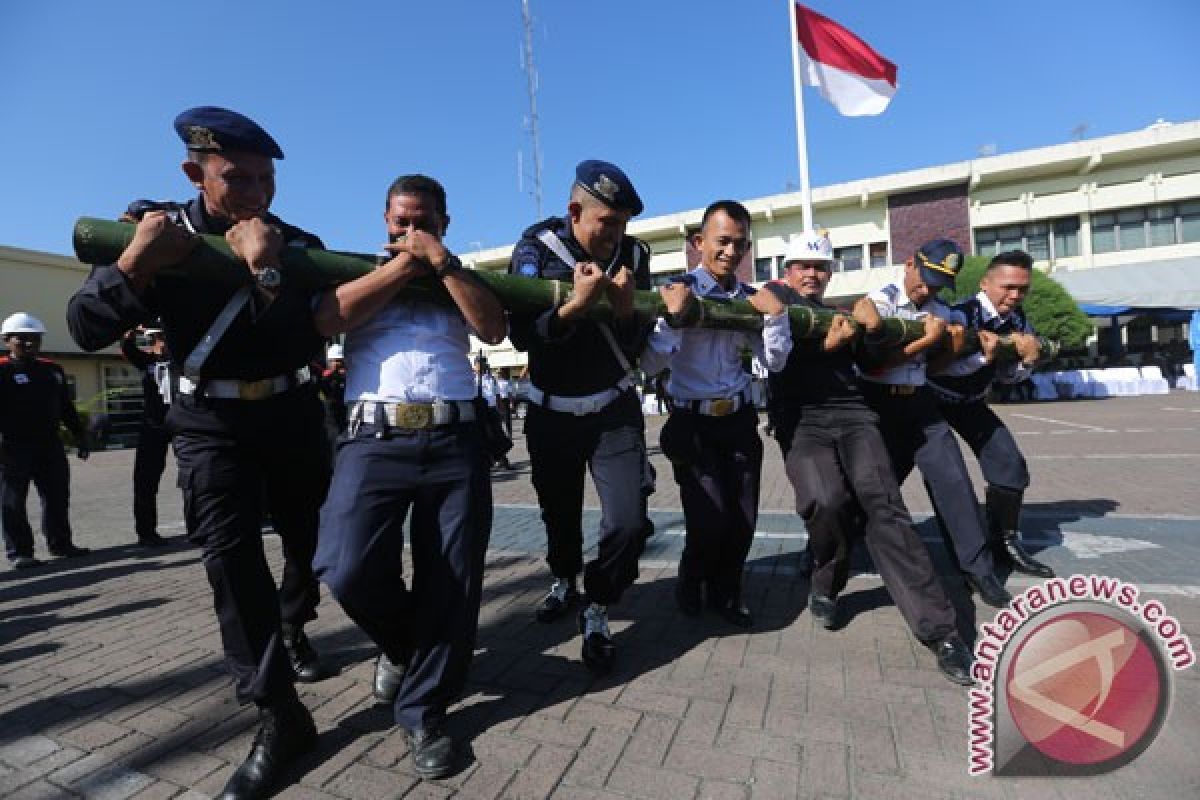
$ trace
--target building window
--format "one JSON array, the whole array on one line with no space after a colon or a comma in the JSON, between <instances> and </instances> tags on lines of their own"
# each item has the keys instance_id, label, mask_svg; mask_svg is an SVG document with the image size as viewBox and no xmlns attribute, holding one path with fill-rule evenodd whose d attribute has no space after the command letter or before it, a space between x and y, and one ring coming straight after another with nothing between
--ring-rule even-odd
<instances>
[{"instance_id":1,"label":"building window","mask_svg":"<svg viewBox=\"0 0 1200 800\"><path fill-rule=\"evenodd\" d=\"M773 269L775 257L761 257L754 260L754 270L753 283L760 283L769 281L774 278Z\"/></svg>"},{"instance_id":2,"label":"building window","mask_svg":"<svg viewBox=\"0 0 1200 800\"><path fill-rule=\"evenodd\" d=\"M1050 221L977 229L975 233L976 255L991 257L999 253L1012 250L1025 250L1036 261L1048 261L1060 258L1078 255L1078 232L1080 223L1078 217L1069 217Z\"/></svg>"},{"instance_id":3,"label":"building window","mask_svg":"<svg viewBox=\"0 0 1200 800\"><path fill-rule=\"evenodd\" d=\"M870 262L870 267L874 268L879 267L884 267L888 265L887 246L887 242L878 242L869 244Z\"/></svg>"},{"instance_id":4,"label":"building window","mask_svg":"<svg viewBox=\"0 0 1200 800\"><path fill-rule=\"evenodd\" d=\"M1092 214L1093 239L1093 250L1097 253L1120 251L1200 241L1200 201L1193 200L1180 203L1164 204Z\"/></svg>"},{"instance_id":5,"label":"building window","mask_svg":"<svg viewBox=\"0 0 1200 800\"><path fill-rule=\"evenodd\" d=\"M856 271L863 268L863 245L848 246L834 249L835 271L840 272Z\"/></svg>"}]
</instances>

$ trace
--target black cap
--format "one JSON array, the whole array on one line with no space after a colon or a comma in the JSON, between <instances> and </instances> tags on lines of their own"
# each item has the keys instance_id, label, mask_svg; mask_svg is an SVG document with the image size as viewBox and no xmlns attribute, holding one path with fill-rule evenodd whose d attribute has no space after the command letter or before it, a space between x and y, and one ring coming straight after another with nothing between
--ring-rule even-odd
<instances>
[{"instance_id":1,"label":"black cap","mask_svg":"<svg viewBox=\"0 0 1200 800\"><path fill-rule=\"evenodd\" d=\"M575 180L576 184L611 208L630 211L634 217L643 212L643 204L631 182L622 170L609 162L597 160L584 160L577 165Z\"/></svg>"},{"instance_id":2,"label":"black cap","mask_svg":"<svg viewBox=\"0 0 1200 800\"><path fill-rule=\"evenodd\" d=\"M914 262L918 267L923 281L930 289L953 287L958 273L964 263L964 256L958 244L948 239L936 239L922 245L915 254Z\"/></svg>"},{"instance_id":3,"label":"black cap","mask_svg":"<svg viewBox=\"0 0 1200 800\"><path fill-rule=\"evenodd\" d=\"M189 150L199 152L239 151L260 154L275 159L284 159L284 154L276 141L254 121L234 111L214 106L203 106L189 109L179 114L174 121L174 128Z\"/></svg>"}]
</instances>

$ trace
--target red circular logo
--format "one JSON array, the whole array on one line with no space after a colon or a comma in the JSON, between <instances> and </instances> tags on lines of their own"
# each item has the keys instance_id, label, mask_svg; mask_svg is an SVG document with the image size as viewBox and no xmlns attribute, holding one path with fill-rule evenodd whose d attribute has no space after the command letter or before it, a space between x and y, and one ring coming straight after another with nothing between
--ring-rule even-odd
<instances>
[{"instance_id":1,"label":"red circular logo","mask_svg":"<svg viewBox=\"0 0 1200 800\"><path fill-rule=\"evenodd\" d=\"M1022 641L1008 668L1005 685L1012 719L1026 741L1047 757L1071 765L1094 765L1120 758L1155 736L1167 697L1164 670L1154 651L1138 631L1122 621L1102 613L1079 611L1065 613L1039 625Z\"/></svg>"}]
</instances>

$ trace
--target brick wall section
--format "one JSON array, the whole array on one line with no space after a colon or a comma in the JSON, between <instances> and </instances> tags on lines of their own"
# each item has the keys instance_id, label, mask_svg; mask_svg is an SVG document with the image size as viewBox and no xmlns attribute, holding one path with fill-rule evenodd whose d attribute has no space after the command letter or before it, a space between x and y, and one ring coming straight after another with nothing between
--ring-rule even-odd
<instances>
[{"instance_id":1,"label":"brick wall section","mask_svg":"<svg viewBox=\"0 0 1200 800\"><path fill-rule=\"evenodd\" d=\"M908 260L922 243L937 238L948 238L955 241L969 254L971 244L967 186L964 184L892 195L888 200L891 258L894 263L902 263Z\"/></svg>"}]
</instances>

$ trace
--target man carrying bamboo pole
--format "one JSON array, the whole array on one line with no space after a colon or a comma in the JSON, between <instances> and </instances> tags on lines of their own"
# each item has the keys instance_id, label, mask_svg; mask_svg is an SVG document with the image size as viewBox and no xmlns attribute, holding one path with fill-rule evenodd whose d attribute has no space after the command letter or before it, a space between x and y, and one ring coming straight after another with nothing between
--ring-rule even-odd
<instances>
[{"instance_id":1,"label":"man carrying bamboo pole","mask_svg":"<svg viewBox=\"0 0 1200 800\"><path fill-rule=\"evenodd\" d=\"M901 486L915 465L919 467L935 503L945 517L950 549L964 574L967 583L989 605L1002 608L1012 599L995 575L993 558L979 517L976 499L956 437L938 410L935 398L925 385L927 353L946 336L946 321L957 317L934 296L939 289L953 285L964 258L957 244L944 238L925 243L905 265L902 281L884 286L868 295L881 315L924 321L926 335L884 354L873 368L862 371L861 387L870 406L877 413L897 483Z\"/></svg>"},{"instance_id":2,"label":"man carrying bamboo pole","mask_svg":"<svg viewBox=\"0 0 1200 800\"><path fill-rule=\"evenodd\" d=\"M469 360L469 330L491 345L504 338L504 312L498 300L442 243L449 220L443 186L424 175L405 175L392 183L386 196L385 219L392 258L371 273L325 292L316 311L317 329L327 337L346 332L348 429L339 442L331 489L321 513L321 532L315 564L318 574L348 614L381 649L374 680L375 699L392 707L394 720L406 732L416 773L427 778L445 777L454 767L454 744L442 725L449 705L461 693L472 657L480 605L484 561L492 520L490 465L482 427L484 408L476 400L476 383ZM443 285L455 304L454 308L396 296L412 279L431 275ZM402 570L406 518L413 577L406 588Z\"/></svg>"},{"instance_id":3,"label":"man carrying bamboo pole","mask_svg":"<svg viewBox=\"0 0 1200 800\"><path fill-rule=\"evenodd\" d=\"M189 539L201 548L226 656L240 702L254 702L261 710L261 724L249 756L231 776L221 797L227 800L267 796L287 765L316 745L316 729L292 682L327 677L301 626L314 616L320 592L312 569L320 504L328 487L329 467L322 408L308 365L324 343L313 322L315 292L292 285L280 274L281 251L288 246L321 247L320 239L268 213L275 193L274 160L284 156L276 141L251 119L227 109L200 106L179 114L174 127L188 150L182 169L200 194L187 204L135 202L127 214L138 222L134 239L114 265L96 266L68 304L67 319L74 340L91 352L118 340L128 329L161 315L171 360L174 397L166 417L176 452ZM162 270L183 260L198 242L197 233L222 234L255 281L240 287L197 281ZM282 585L277 591L263 551L261 527L264 492L286 556Z\"/></svg>"},{"instance_id":4,"label":"man carrying bamboo pole","mask_svg":"<svg viewBox=\"0 0 1200 800\"><path fill-rule=\"evenodd\" d=\"M742 599L742 576L757 520L763 450L749 372L743 368L741 354L746 346L769 372L783 368L792 346L790 323L783 303L773 293L757 291L737 279L736 269L751 245L751 218L744 205L724 199L707 206L693 241L702 258L700 266L660 290L669 313L656 326L642 359L642 369L652 375L667 367L671 373L666 385L670 415L661 432L661 445L679 484L687 531L675 594L680 611L692 617L701 612L703 591L709 607L735 626L752 627L753 615ZM762 332L754 332L672 327L673 322L695 296L724 301L745 298L763 317Z\"/></svg>"},{"instance_id":5,"label":"man carrying bamboo pole","mask_svg":"<svg viewBox=\"0 0 1200 800\"><path fill-rule=\"evenodd\" d=\"M1030 482L1026 461L1009 429L987 404L987 396L993 383L1016 383L1028 378L1039 357L1039 341L1021 306L1030 286L1033 261L1027 252L1016 250L997 254L987 266L977 294L954 309L964 316L967 327L978 331L981 347L980 352L961 358L929 378L929 386L937 400L942 415L975 453L987 484L985 509L989 538L996 554L1018 572L1042 578L1054 577L1053 569L1033 558L1021 543L1019 525L1023 494ZM995 362L999 335L1011 335L1017 350L1018 360L1000 366Z\"/></svg>"},{"instance_id":6,"label":"man carrying bamboo pole","mask_svg":"<svg viewBox=\"0 0 1200 800\"><path fill-rule=\"evenodd\" d=\"M866 405L854 365L863 341L850 317L837 317L823 338L796 340L784 370L770 374L772 414L788 477L794 488L797 511L803 518L808 532L812 567L808 609L827 630L838 627L836 599L848 580L850 547L860 531L883 582L914 635L935 652L939 669L953 682L969 686L971 655L957 631L956 613L938 578L931 557L915 531L892 472L876 414ZM789 243L784 262L784 282L768 283L765 288L787 304L827 311L822 299L831 277L833 256L829 238L809 231ZM860 298L852 317L868 336L883 325L877 310L869 298Z\"/></svg>"},{"instance_id":7,"label":"man carrying bamboo pole","mask_svg":"<svg viewBox=\"0 0 1200 800\"><path fill-rule=\"evenodd\" d=\"M548 219L527 229L513 251L510 273L572 282L571 295L543 313L511 315L510 337L516 347L529 353L530 386L525 431L535 489L547 532L548 560L555 582L537 608L536 617L543 622L557 620L580 600L576 576L583 570L584 605L579 615L583 662L595 672L608 672L616 658L606 611L635 579L647 529L645 486L648 482L643 419L631 365L642 348L651 321L633 313L633 288L650 289L648 246L624 233L628 221L642 211L643 203L625 173L612 163L590 160L578 164L565 217ZM582 520L585 470L590 468L602 508L597 556L584 567ZM584 315L605 294L613 309L611 321L596 321Z\"/></svg>"}]
</instances>

